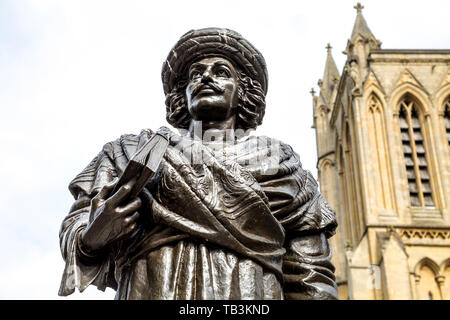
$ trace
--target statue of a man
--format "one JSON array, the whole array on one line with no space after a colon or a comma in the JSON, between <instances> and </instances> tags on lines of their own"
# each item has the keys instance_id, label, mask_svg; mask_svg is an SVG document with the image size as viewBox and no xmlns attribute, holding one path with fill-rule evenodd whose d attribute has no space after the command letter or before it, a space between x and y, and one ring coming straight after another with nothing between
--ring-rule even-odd
<instances>
[{"instance_id":1,"label":"statue of a man","mask_svg":"<svg viewBox=\"0 0 450 320\"><path fill-rule=\"evenodd\" d=\"M60 233L60 245L66 263L59 294L70 295L76 287L81 291L92 284L103 290L108 286L117 291L116 299L337 299L336 286L328 238L334 234L337 224L334 214L318 190L316 181L308 171L303 170L298 156L290 146L272 138L249 135L247 131L261 125L264 114L267 85L267 71L264 59L260 52L238 33L228 29L206 28L185 33L173 48L163 66L162 77L166 99L167 121L181 132L177 133L163 127L157 131L170 141L155 175L136 199L126 198L135 183L131 181L115 190L115 185L132 157L156 132L147 129L136 135L125 135L105 145L102 150L68 187L76 200L63 222Z\"/></svg>"}]
</instances>

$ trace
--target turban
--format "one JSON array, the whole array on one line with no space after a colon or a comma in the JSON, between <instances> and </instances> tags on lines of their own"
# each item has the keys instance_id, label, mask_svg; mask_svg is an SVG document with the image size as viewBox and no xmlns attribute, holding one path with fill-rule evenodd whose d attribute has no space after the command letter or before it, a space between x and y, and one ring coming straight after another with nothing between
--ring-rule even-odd
<instances>
[{"instance_id":1,"label":"turban","mask_svg":"<svg viewBox=\"0 0 450 320\"><path fill-rule=\"evenodd\" d=\"M163 89L166 95L171 92L178 81L182 80L187 71L188 67L193 63L201 59L214 56L220 56L230 61L239 69L252 79L258 81L261 85L265 93L267 93L268 77L266 65L264 58L258 50L238 33L232 30L220 28L203 28L205 29L192 30L183 35L170 52L166 60L163 65L162 72Z\"/></svg>"}]
</instances>

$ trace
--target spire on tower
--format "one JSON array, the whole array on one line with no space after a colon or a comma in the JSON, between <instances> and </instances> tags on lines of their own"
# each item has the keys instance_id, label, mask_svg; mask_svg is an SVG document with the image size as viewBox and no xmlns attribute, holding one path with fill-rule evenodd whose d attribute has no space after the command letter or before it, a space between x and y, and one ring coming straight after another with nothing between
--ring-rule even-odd
<instances>
[{"instance_id":1,"label":"spire on tower","mask_svg":"<svg viewBox=\"0 0 450 320\"><path fill-rule=\"evenodd\" d=\"M358 2L356 6L353 7L357 10L357 15L356 19L352 33L350 40L352 40L352 41L356 39L358 35L361 35L363 38L368 39L372 38L372 39L376 40L373 34L369 28L362 14L362 10L364 7Z\"/></svg>"},{"instance_id":2,"label":"spire on tower","mask_svg":"<svg viewBox=\"0 0 450 320\"><path fill-rule=\"evenodd\" d=\"M324 103L328 105L331 103L331 98L334 90L340 78L340 75L335 62L332 56L331 50L332 48L329 42L326 47L327 52L327 56L324 73L320 86L320 96Z\"/></svg>"},{"instance_id":3,"label":"spire on tower","mask_svg":"<svg viewBox=\"0 0 450 320\"><path fill-rule=\"evenodd\" d=\"M375 38L367 23L362 14L362 10L364 7L358 2L354 7L356 10L356 19L353 28L352 34L347 44L347 49L343 52L348 56L354 54L350 48L357 43L358 39L362 39L364 43L369 44L370 50L376 50L381 48L381 42Z\"/></svg>"}]
</instances>

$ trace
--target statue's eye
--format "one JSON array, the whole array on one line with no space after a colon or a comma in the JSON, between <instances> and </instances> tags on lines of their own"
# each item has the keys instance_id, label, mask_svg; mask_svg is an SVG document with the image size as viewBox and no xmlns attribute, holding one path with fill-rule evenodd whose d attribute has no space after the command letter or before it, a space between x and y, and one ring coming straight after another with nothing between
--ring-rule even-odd
<instances>
[{"instance_id":1,"label":"statue's eye","mask_svg":"<svg viewBox=\"0 0 450 320\"><path fill-rule=\"evenodd\" d=\"M194 79L200 77L201 75L201 73L197 70L193 70L192 72L191 70L189 77L190 75L190 79Z\"/></svg>"},{"instance_id":2,"label":"statue's eye","mask_svg":"<svg viewBox=\"0 0 450 320\"><path fill-rule=\"evenodd\" d=\"M216 73L217 76L222 77L228 77L230 76L229 71L222 67L220 68L218 68L215 73Z\"/></svg>"}]
</instances>

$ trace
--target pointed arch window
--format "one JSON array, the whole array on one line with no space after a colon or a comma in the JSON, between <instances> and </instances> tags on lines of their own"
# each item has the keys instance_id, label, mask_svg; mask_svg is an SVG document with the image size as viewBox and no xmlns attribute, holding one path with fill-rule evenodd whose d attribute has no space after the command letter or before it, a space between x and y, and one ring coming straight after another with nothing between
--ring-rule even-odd
<instances>
[{"instance_id":1,"label":"pointed arch window","mask_svg":"<svg viewBox=\"0 0 450 320\"><path fill-rule=\"evenodd\" d=\"M444 106L444 116L445 126L447 138L447 140L450 147L450 96L449 96Z\"/></svg>"},{"instance_id":2,"label":"pointed arch window","mask_svg":"<svg viewBox=\"0 0 450 320\"><path fill-rule=\"evenodd\" d=\"M344 141L343 145L344 149L345 180L347 190L347 194L348 211L351 223L351 229L353 236L353 243L359 243L360 237L362 232L361 213L358 209L358 200L356 180L356 172L354 167L353 158L352 141L351 137L350 126L348 122L346 122L344 131Z\"/></svg>"},{"instance_id":3,"label":"pointed arch window","mask_svg":"<svg viewBox=\"0 0 450 320\"><path fill-rule=\"evenodd\" d=\"M421 115L416 101L407 95L400 103L400 111L399 115L401 135L403 151L407 175L411 205L415 207L434 207L434 202L426 153L426 148L424 140L424 134Z\"/></svg>"},{"instance_id":4,"label":"pointed arch window","mask_svg":"<svg viewBox=\"0 0 450 320\"><path fill-rule=\"evenodd\" d=\"M390 179L391 176L388 155L388 150L385 132L386 132L385 128L383 108L379 99L373 94L369 97L368 110L368 122L369 140L371 151L372 162L374 170L374 177L376 186L380 186L378 196L381 201L382 208L391 209L393 208L392 190Z\"/></svg>"},{"instance_id":5,"label":"pointed arch window","mask_svg":"<svg viewBox=\"0 0 450 320\"><path fill-rule=\"evenodd\" d=\"M351 222L351 218L349 214L350 210L347 195L347 185L345 177L346 172L345 171L344 154L343 147L341 143L339 143L338 150L338 165L339 185L340 187L338 191L339 193L339 198L342 199L339 203L339 210L341 213L341 219L345 222L342 224L343 228L341 231L345 236L347 241L351 242L353 241L352 234Z\"/></svg>"},{"instance_id":6,"label":"pointed arch window","mask_svg":"<svg viewBox=\"0 0 450 320\"><path fill-rule=\"evenodd\" d=\"M415 269L416 281L416 287L417 299L422 300L442 300L442 291L441 286L439 283L439 278L441 278L439 267L437 265L434 261L428 258L424 258L417 264Z\"/></svg>"}]
</instances>

